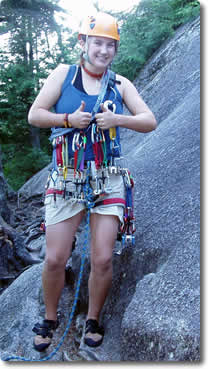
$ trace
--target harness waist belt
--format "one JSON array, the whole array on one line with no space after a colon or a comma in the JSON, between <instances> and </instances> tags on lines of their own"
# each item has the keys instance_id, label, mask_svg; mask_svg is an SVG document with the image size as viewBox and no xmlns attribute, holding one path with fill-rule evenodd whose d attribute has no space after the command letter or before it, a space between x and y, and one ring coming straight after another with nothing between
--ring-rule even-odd
<instances>
[{"instance_id":1,"label":"harness waist belt","mask_svg":"<svg viewBox=\"0 0 208 369\"><path fill-rule=\"evenodd\" d=\"M95 202L94 207L96 206L105 205L119 204L123 206L125 206L126 205L126 201L122 198L108 198L110 199L105 199ZM55 195L55 194L59 195L63 195L65 193L66 195L71 196L73 195L73 192L65 191L64 193L64 190L52 189L48 189L46 192L46 196L49 195Z\"/></svg>"},{"instance_id":2,"label":"harness waist belt","mask_svg":"<svg viewBox=\"0 0 208 369\"><path fill-rule=\"evenodd\" d=\"M122 198L111 198L107 199L104 199L100 201L95 202L94 208L96 206L105 205L120 204L122 204L124 206L126 205L126 201Z\"/></svg>"},{"instance_id":3,"label":"harness waist belt","mask_svg":"<svg viewBox=\"0 0 208 369\"><path fill-rule=\"evenodd\" d=\"M65 192L65 194L70 196L73 195L73 192L61 190L55 189L47 189L45 194L46 196L49 195L54 194L52 195L56 194L59 195L63 195Z\"/></svg>"}]
</instances>

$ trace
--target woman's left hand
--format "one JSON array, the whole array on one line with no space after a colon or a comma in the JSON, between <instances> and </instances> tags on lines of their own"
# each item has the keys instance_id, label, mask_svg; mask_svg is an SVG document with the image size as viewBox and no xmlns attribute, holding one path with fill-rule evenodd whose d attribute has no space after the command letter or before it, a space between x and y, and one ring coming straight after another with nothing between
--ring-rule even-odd
<instances>
[{"instance_id":1,"label":"woman's left hand","mask_svg":"<svg viewBox=\"0 0 208 369\"><path fill-rule=\"evenodd\" d=\"M110 128L115 127L115 114L110 110L105 107L103 103L101 105L102 113L97 113L95 116L97 124L100 129L105 130Z\"/></svg>"}]
</instances>

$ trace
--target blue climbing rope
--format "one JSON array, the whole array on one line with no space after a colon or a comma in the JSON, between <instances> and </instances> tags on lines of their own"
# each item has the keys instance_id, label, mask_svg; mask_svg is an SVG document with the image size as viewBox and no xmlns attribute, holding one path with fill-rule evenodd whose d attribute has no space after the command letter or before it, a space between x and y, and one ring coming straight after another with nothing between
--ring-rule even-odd
<instances>
[{"instance_id":1,"label":"blue climbing rope","mask_svg":"<svg viewBox=\"0 0 208 369\"><path fill-rule=\"evenodd\" d=\"M87 218L85 228L85 234L83 246L82 251L81 263L79 275L76 287L74 300L68 322L64 332L58 344L54 350L47 356L41 359L32 359L19 356L9 356L5 358L1 358L1 360L6 361L16 360L20 361L31 362L38 362L49 361L58 352L64 341L64 340L68 333L73 319L77 304L81 282L83 274L84 266L85 261L89 235L90 215L90 209L94 206L93 197L93 193L92 189L90 185L90 161L87 164L87 175L84 190L86 202L87 212Z\"/></svg>"}]
</instances>

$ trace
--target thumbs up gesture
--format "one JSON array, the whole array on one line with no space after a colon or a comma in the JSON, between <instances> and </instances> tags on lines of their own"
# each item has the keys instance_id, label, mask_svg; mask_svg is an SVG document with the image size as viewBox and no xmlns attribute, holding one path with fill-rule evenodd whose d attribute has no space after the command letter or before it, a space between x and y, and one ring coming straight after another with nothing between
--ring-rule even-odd
<instances>
[{"instance_id":1,"label":"thumbs up gesture","mask_svg":"<svg viewBox=\"0 0 208 369\"><path fill-rule=\"evenodd\" d=\"M98 127L104 130L107 129L114 127L116 124L116 115L102 103L100 106L102 111L102 113L97 113L95 116L97 123Z\"/></svg>"},{"instance_id":2,"label":"thumbs up gesture","mask_svg":"<svg viewBox=\"0 0 208 369\"><path fill-rule=\"evenodd\" d=\"M85 106L86 105L84 101L81 101L81 105L80 106L77 110L77 111L81 111L84 112Z\"/></svg>"},{"instance_id":3,"label":"thumbs up gesture","mask_svg":"<svg viewBox=\"0 0 208 369\"><path fill-rule=\"evenodd\" d=\"M81 101L81 103L79 107L74 113L70 114L69 119L70 123L71 123L73 128L77 128L82 129L87 128L90 122L92 115L91 113L83 111L85 110L85 105L86 105L84 101Z\"/></svg>"}]
</instances>

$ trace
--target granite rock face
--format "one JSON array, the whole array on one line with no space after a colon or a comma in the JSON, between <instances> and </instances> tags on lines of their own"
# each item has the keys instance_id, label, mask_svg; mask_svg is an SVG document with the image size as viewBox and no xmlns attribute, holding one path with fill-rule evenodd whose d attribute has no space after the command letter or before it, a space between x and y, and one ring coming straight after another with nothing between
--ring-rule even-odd
<instances>
[{"instance_id":1,"label":"granite rock face","mask_svg":"<svg viewBox=\"0 0 208 369\"><path fill-rule=\"evenodd\" d=\"M200 320L200 181L200 90L199 75L200 45L199 18L179 29L171 41L166 43L153 57L135 82L140 87L143 98L152 108L156 116L159 125L156 131L140 138L140 144L136 144L137 138L135 134L131 139L131 144L128 151L128 135L125 148L136 184L135 205L137 224L137 247L134 253L135 259L140 252L160 250L161 260L156 271L145 276L137 282L134 295L124 314L121 329L122 360L163 361L170 361L199 360Z\"/></svg>"}]
</instances>

